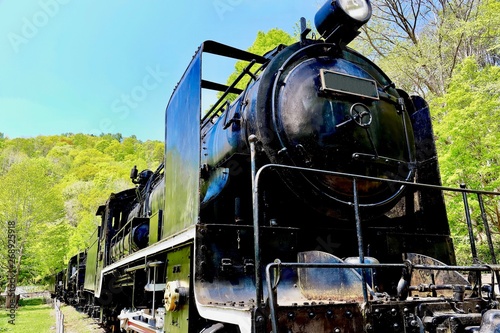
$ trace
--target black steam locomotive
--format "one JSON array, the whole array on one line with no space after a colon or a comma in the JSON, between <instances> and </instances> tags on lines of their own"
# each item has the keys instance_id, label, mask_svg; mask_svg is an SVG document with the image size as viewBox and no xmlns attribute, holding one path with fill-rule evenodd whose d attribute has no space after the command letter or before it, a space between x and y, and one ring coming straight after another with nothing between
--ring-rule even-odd
<instances>
[{"instance_id":1,"label":"black steam locomotive","mask_svg":"<svg viewBox=\"0 0 500 333\"><path fill-rule=\"evenodd\" d=\"M500 312L494 286L499 266L480 264L473 241L471 266L457 266L443 198L443 191L462 192L471 239L475 239L466 198L475 192L482 204L482 197L499 193L441 187L428 105L424 100L401 91L374 63L346 46L372 15L369 0L336 0L327 2L316 14L315 23L322 40L310 40L303 19L301 41L289 46L279 46L262 57L209 40L201 45L173 93L166 110L165 160L156 171L131 172L136 187L113 195L96 211L102 222L85 254L84 272L76 270L82 282L71 291L72 301L100 319L113 331L140 332L385 332L491 332L500 330ZM202 62L205 53L246 61L249 65L230 86L203 79ZM221 99L202 115L202 89L220 90ZM236 86L245 75L251 80L243 91ZM483 283L482 273L490 273L493 280ZM231 102L228 95L238 95Z\"/></svg>"}]
</instances>

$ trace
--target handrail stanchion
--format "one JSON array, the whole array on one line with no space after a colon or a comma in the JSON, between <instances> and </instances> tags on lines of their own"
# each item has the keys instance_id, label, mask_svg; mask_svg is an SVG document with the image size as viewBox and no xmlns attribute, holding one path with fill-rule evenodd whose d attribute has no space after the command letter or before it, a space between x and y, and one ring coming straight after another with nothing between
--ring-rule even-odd
<instances>
[{"instance_id":1,"label":"handrail stanchion","mask_svg":"<svg viewBox=\"0 0 500 333\"><path fill-rule=\"evenodd\" d=\"M477 252L474 236L472 224L469 207L467 196L467 192L463 191L462 194L464 206L466 220L471 248L471 251L473 259L473 263L476 264L479 262ZM460 184L460 188L465 189L466 188L466 184Z\"/></svg>"},{"instance_id":2,"label":"handrail stanchion","mask_svg":"<svg viewBox=\"0 0 500 333\"><path fill-rule=\"evenodd\" d=\"M479 205L481 213L481 217L483 222L486 234L490 252L492 259L493 264L497 264L497 261L493 244L491 233L487 219L487 215L486 214L482 196L481 194L477 194L478 200Z\"/></svg>"},{"instance_id":3,"label":"handrail stanchion","mask_svg":"<svg viewBox=\"0 0 500 333\"><path fill-rule=\"evenodd\" d=\"M252 184L253 216L254 238L255 273L256 301L256 306L260 308L263 298L263 291L261 271L260 244L259 212L258 184L258 180L256 174L256 149L255 145L258 139L255 135L250 135L249 138L251 154L251 168Z\"/></svg>"},{"instance_id":4,"label":"handrail stanchion","mask_svg":"<svg viewBox=\"0 0 500 333\"><path fill-rule=\"evenodd\" d=\"M358 252L360 263L364 265L364 250L362 230L360 214L359 207L359 202L357 186L357 178L353 178L353 191L354 211L356 223L356 228L358 244ZM365 268L362 268L362 275L361 273L363 296L364 302L367 303L368 301L368 295L366 283L365 278Z\"/></svg>"},{"instance_id":5,"label":"handrail stanchion","mask_svg":"<svg viewBox=\"0 0 500 333\"><path fill-rule=\"evenodd\" d=\"M487 237L487 240L493 264L497 265L497 261L493 243L491 233L489 226L482 196L480 193L477 193L478 201L481 213L481 216L484 226ZM498 282L495 283L500 284L500 275L498 271L492 271L492 276L495 276L497 281ZM494 291L495 285L494 287L494 283L492 286Z\"/></svg>"}]
</instances>

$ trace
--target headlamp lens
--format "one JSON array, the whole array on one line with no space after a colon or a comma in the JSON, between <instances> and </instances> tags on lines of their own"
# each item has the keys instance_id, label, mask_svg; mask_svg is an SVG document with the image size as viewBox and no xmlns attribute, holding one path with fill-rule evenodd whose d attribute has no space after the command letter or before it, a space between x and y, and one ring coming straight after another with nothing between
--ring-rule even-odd
<instances>
[{"instance_id":1,"label":"headlamp lens","mask_svg":"<svg viewBox=\"0 0 500 333\"><path fill-rule=\"evenodd\" d=\"M366 21L370 18L371 14L371 8L368 1L362 0L338 0L338 3L343 10L348 15L352 18L360 22Z\"/></svg>"}]
</instances>

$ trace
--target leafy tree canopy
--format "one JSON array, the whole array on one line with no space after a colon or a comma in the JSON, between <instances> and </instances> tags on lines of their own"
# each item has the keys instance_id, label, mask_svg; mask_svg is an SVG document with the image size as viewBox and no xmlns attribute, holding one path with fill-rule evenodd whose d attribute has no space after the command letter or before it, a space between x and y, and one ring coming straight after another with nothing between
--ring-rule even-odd
<instances>
[{"instance_id":1,"label":"leafy tree canopy","mask_svg":"<svg viewBox=\"0 0 500 333\"><path fill-rule=\"evenodd\" d=\"M445 93L456 66L469 56L474 56L481 66L488 64L499 64L500 60L499 48L500 38L500 3L496 0L470 0L456 1L452 0L434 1L419 0L410 2L403 0L372 0L374 11L372 19L363 29L362 38L356 41L357 46L370 54L395 82L399 86L408 91L417 93L425 97L432 95L441 95Z\"/></svg>"},{"instance_id":2,"label":"leafy tree canopy","mask_svg":"<svg viewBox=\"0 0 500 333\"><path fill-rule=\"evenodd\" d=\"M442 177L444 185L456 187L463 182L469 188L480 189L493 191L500 191L500 116L500 67L493 65L481 66L473 56L460 63L451 79L447 92L443 96L432 99L431 106ZM466 226L461 195L446 197L450 225L455 236L455 244L458 251L458 257L462 263L470 263L470 256ZM470 203L471 218L477 229L476 240L482 259L490 259L487 249L487 243L480 210L476 198L471 198ZM490 197L485 196L483 200L485 204L486 214L495 238L495 244L499 244L500 226L500 201L498 197Z\"/></svg>"},{"instance_id":3,"label":"leafy tree canopy","mask_svg":"<svg viewBox=\"0 0 500 333\"><path fill-rule=\"evenodd\" d=\"M7 239L8 221L16 221L16 269L20 283L40 283L42 279L62 268L65 262L72 256L85 248L90 235L94 230L98 222L95 213L98 206L105 202L111 193L120 191L134 186L129 180L130 170L135 164L140 169L156 169L163 159L164 144L158 141L141 142L135 137L124 138L121 134L104 134L98 137L90 135L69 133L57 136L40 136L33 138L20 138L10 139L2 134L0 138L0 209L0 248L7 249ZM9 268L6 251L1 251L0 256L0 290L5 286Z\"/></svg>"}]
</instances>

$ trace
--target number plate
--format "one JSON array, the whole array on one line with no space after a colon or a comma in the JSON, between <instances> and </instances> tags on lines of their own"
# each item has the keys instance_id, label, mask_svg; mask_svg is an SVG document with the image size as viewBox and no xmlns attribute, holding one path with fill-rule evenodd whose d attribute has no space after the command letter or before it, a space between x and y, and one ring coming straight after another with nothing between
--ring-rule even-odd
<instances>
[{"instance_id":1,"label":"number plate","mask_svg":"<svg viewBox=\"0 0 500 333\"><path fill-rule=\"evenodd\" d=\"M376 81L332 71L322 69L320 70L321 84L321 89L324 91L332 91L332 92L348 94L378 100L379 98Z\"/></svg>"}]
</instances>

